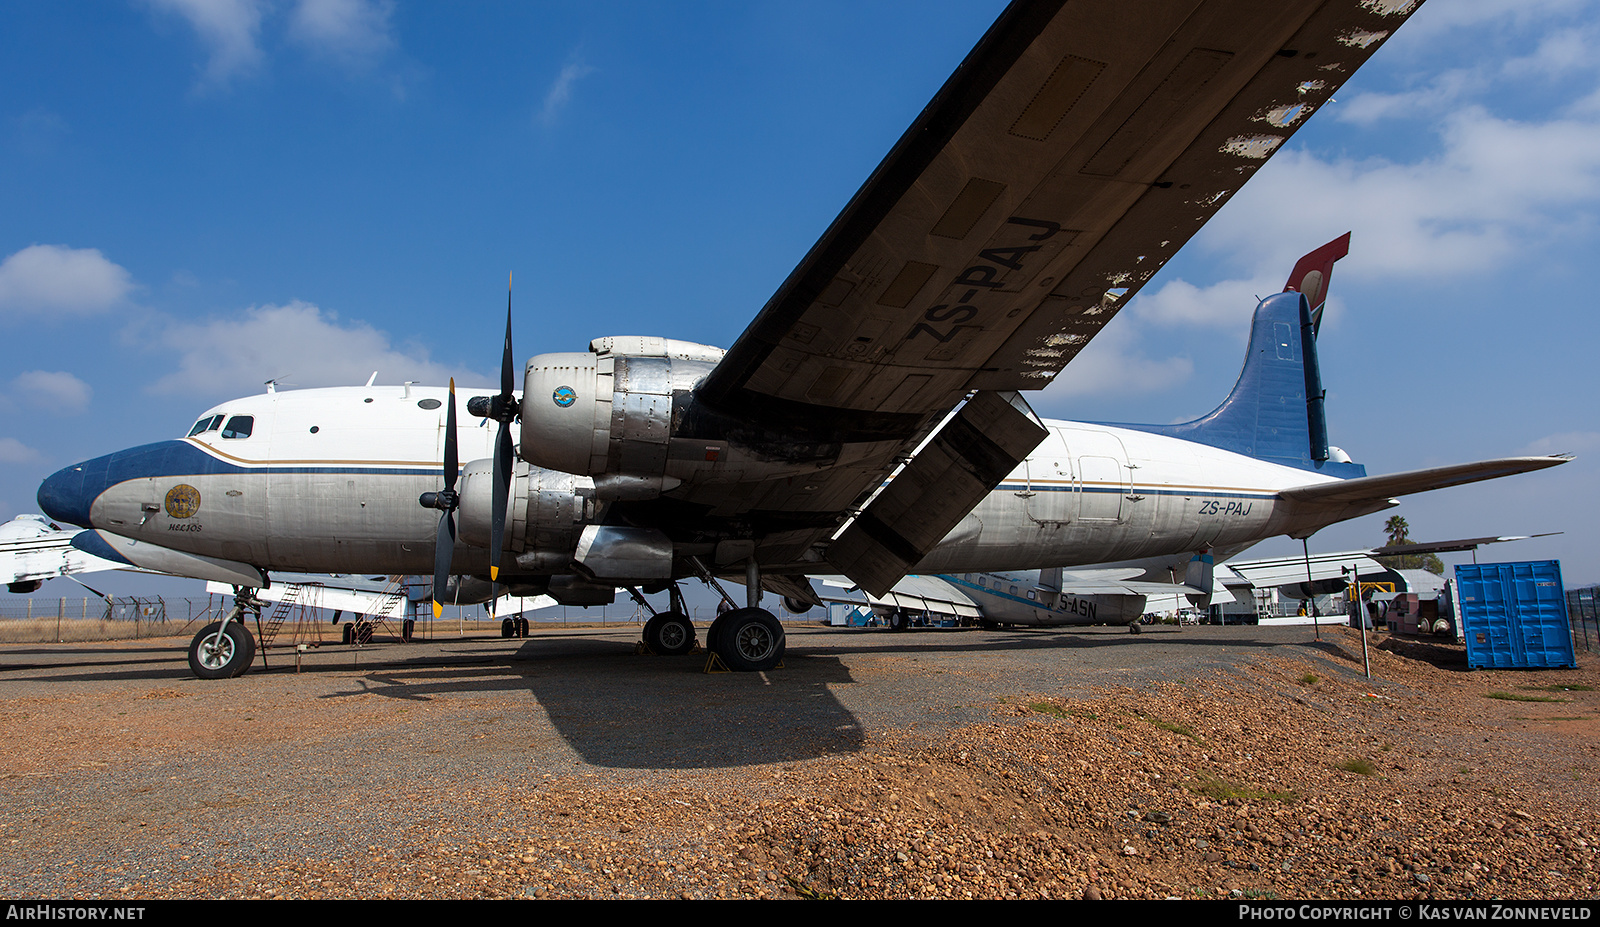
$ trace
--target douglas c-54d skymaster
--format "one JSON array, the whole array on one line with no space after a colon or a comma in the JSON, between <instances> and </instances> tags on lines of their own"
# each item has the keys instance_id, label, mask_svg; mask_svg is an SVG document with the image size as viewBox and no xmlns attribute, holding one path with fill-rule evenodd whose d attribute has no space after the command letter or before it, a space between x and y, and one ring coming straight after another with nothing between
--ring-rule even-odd
<instances>
[{"instance_id":1,"label":"douglas c-54d skymaster","mask_svg":"<svg viewBox=\"0 0 1600 927\"><path fill-rule=\"evenodd\" d=\"M879 595L909 571L1013 570L1237 549L1278 533L1297 535L1392 504L1390 496L1548 466L1561 458L1520 458L1377 478L1328 452L1319 387L1308 371L1293 400L1123 445L1114 433L1040 421L1020 393L1044 387L1191 236L1412 12L1410 0L1044 0L1014 3L999 18L729 350L651 337L600 337L584 353L542 354L527 361L518 397L508 315L499 391L467 402L469 415L498 422L498 431L457 425L454 390L377 386L271 392L219 405L186 435L65 467L40 486L39 504L54 520L90 527L73 541L87 552L160 571L234 583L244 601L276 571L435 574L435 602L495 584L576 604L610 601L617 586L658 592L687 577L743 576L748 606L726 612L707 630L708 646L734 670L771 669L784 655L783 627L759 605L762 588L807 599L806 574L839 574ZM232 617L197 634L189 657L196 674L213 678L243 673L255 648L247 630ZM697 632L677 608L649 621L644 637L658 653L686 652ZM1299 357L1311 333L1304 300L1287 293L1300 324L1276 328L1271 350ZM1029 497L998 487L1009 476L1062 489ZM1307 446L1259 440L1295 423Z\"/></svg>"}]
</instances>

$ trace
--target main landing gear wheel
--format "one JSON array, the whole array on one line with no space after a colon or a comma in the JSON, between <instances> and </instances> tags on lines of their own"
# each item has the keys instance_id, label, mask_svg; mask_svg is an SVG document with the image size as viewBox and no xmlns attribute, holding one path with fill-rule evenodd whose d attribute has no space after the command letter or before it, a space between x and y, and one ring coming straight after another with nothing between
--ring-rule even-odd
<instances>
[{"instance_id":1,"label":"main landing gear wheel","mask_svg":"<svg viewBox=\"0 0 1600 927\"><path fill-rule=\"evenodd\" d=\"M203 628L192 640L188 650L188 659L191 670L197 677L204 679L217 679L237 677L245 672L252 663L256 650L255 639L240 622L229 621L224 629L222 622L215 622ZM223 632L218 636L219 628Z\"/></svg>"},{"instance_id":2,"label":"main landing gear wheel","mask_svg":"<svg viewBox=\"0 0 1600 927\"><path fill-rule=\"evenodd\" d=\"M657 655L674 656L690 653L696 641L695 627L687 616L674 612L665 612L656 615L647 621L643 630L643 638L646 645Z\"/></svg>"},{"instance_id":3,"label":"main landing gear wheel","mask_svg":"<svg viewBox=\"0 0 1600 927\"><path fill-rule=\"evenodd\" d=\"M892 631L904 631L909 629L911 620L909 614L902 609L897 609L891 613L889 620L889 626Z\"/></svg>"},{"instance_id":4,"label":"main landing gear wheel","mask_svg":"<svg viewBox=\"0 0 1600 927\"><path fill-rule=\"evenodd\" d=\"M784 655L786 643L782 626L771 613L759 608L744 608L727 612L718 619L715 636L709 643L725 665L733 671L764 671L776 667Z\"/></svg>"}]
</instances>

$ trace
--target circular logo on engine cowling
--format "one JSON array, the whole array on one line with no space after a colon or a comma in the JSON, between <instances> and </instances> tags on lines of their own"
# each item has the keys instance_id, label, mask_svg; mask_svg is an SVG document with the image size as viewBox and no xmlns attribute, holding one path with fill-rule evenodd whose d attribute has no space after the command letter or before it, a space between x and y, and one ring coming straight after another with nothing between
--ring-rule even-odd
<instances>
[{"instance_id":1,"label":"circular logo on engine cowling","mask_svg":"<svg viewBox=\"0 0 1600 927\"><path fill-rule=\"evenodd\" d=\"M575 401L577 397L576 391L572 388L568 386L561 386L554 390L552 398L555 404L559 407L566 408L571 406Z\"/></svg>"},{"instance_id":2,"label":"circular logo on engine cowling","mask_svg":"<svg viewBox=\"0 0 1600 927\"><path fill-rule=\"evenodd\" d=\"M186 519L197 513L201 503L201 497L198 489L186 484L179 484L170 489L166 495L164 504L166 513L174 519Z\"/></svg>"}]
</instances>

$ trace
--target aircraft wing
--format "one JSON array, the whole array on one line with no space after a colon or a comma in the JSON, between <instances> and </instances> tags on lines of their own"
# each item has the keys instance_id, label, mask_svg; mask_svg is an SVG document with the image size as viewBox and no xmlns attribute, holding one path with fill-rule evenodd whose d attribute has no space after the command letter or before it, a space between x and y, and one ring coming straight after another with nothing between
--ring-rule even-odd
<instances>
[{"instance_id":1,"label":"aircraft wing","mask_svg":"<svg viewBox=\"0 0 1600 927\"><path fill-rule=\"evenodd\" d=\"M1242 561L1229 561L1226 566L1241 576L1256 588L1261 589L1325 580L1343 578L1343 571L1354 567L1363 573L1374 574L1384 572L1387 568L1371 558L1371 550L1353 550L1349 551L1312 554L1309 558L1298 556L1264 558Z\"/></svg>"},{"instance_id":2,"label":"aircraft wing","mask_svg":"<svg viewBox=\"0 0 1600 927\"><path fill-rule=\"evenodd\" d=\"M746 511L773 515L853 511L972 391L1002 393L1003 400L946 426L902 475L910 489L883 494L860 528L837 539L828 558L841 571L881 589L941 538L1046 433L1012 391L1043 388L1155 273L1410 14L1415 4L1366 0L1152 0L1136 3L1020 1L1009 6L695 392L710 407L773 431L814 440L879 443L863 456L814 479L774 483L741 503ZM796 552L811 541L793 537Z\"/></svg>"},{"instance_id":3,"label":"aircraft wing","mask_svg":"<svg viewBox=\"0 0 1600 927\"><path fill-rule=\"evenodd\" d=\"M1279 498L1303 503L1356 505L1383 501L1393 497L1460 485L1543 469L1566 463L1573 458L1568 455L1552 455L1502 458L1469 463L1313 484L1279 491Z\"/></svg>"},{"instance_id":4,"label":"aircraft wing","mask_svg":"<svg viewBox=\"0 0 1600 927\"><path fill-rule=\"evenodd\" d=\"M880 596L861 592L870 605L889 605L912 611L923 611L969 618L981 618L981 611L972 599L956 587L935 576L909 575L902 578ZM858 588L844 577L822 577L825 586L853 589ZM860 603L861 599L849 596L823 594L819 597L825 602Z\"/></svg>"},{"instance_id":5,"label":"aircraft wing","mask_svg":"<svg viewBox=\"0 0 1600 927\"><path fill-rule=\"evenodd\" d=\"M101 558L72 546L73 537L81 533L79 529L63 530L29 516L21 516L0 527L0 579L17 592L29 591L47 579L83 573L116 570L149 572L130 565Z\"/></svg>"}]
</instances>

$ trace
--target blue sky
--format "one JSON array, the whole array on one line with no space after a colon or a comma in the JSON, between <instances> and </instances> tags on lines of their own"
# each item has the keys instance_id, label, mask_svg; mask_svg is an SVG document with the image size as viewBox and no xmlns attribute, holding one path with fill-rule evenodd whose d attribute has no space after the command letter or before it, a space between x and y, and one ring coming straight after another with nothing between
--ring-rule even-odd
<instances>
[{"instance_id":1,"label":"blue sky","mask_svg":"<svg viewBox=\"0 0 1600 927\"><path fill-rule=\"evenodd\" d=\"M729 345L1000 11L1000 2L429 4L361 0L150 0L131 2L0 4L0 323L11 363L0 374L0 518L34 510L37 483L60 465L181 432L211 403L257 391L269 377L299 388L378 381L493 381L507 273L516 273L517 353L582 349L596 335L651 334ZM1578 0L1431 0L1032 404L1045 416L1107 421L1178 421L1209 411L1236 377L1255 297L1279 290L1296 256L1349 230L1353 253L1338 265L1321 346L1333 440L1375 473L1520 453L1574 452L1580 459L1554 471L1410 498L1399 508L1419 539L1564 530L1564 536L1491 549L1486 559L1562 559L1568 582L1600 582L1596 521L1600 423L1592 273L1600 250L1600 9ZM1323 531L1311 543L1324 551L1379 542L1384 514ZM1262 554L1297 551L1298 543L1268 542Z\"/></svg>"}]
</instances>

